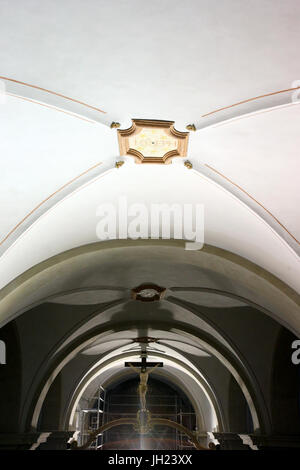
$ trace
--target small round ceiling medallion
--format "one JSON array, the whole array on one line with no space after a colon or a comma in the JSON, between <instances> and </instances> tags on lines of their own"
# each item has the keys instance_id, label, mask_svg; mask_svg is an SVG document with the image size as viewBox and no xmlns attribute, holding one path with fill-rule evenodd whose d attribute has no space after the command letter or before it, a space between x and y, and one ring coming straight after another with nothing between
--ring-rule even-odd
<instances>
[{"instance_id":1,"label":"small round ceiling medallion","mask_svg":"<svg viewBox=\"0 0 300 470\"><path fill-rule=\"evenodd\" d=\"M144 301L145 302L158 301L162 299L166 291L166 288L158 286L154 284L141 284L141 285L131 290L131 295L134 300Z\"/></svg>"}]
</instances>

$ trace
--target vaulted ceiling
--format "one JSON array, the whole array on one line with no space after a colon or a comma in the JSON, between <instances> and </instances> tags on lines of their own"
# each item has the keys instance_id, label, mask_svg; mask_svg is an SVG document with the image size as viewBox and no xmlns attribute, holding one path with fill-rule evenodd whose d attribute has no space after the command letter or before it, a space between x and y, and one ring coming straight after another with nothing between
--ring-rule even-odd
<instances>
[{"instance_id":1,"label":"vaulted ceiling","mask_svg":"<svg viewBox=\"0 0 300 470\"><path fill-rule=\"evenodd\" d=\"M172 0L144 2L133 0L129 2L83 1L1 0L0 8L0 318L1 325L44 303L84 306L113 301L120 295L124 303L129 300L130 289L144 282L154 282L167 288L167 310L174 325L182 321L210 334L232 355L236 351L220 332L196 318L186 307L188 302L216 308L253 307L300 335L299 283L300 275L300 206L299 201L300 95L299 28L300 4L297 0L237 2L233 0L192 0L186 4ZM129 204L142 202L148 210L153 203L203 204L204 210L204 249L187 252L182 241L99 241L96 231L98 206L107 202L115 204L125 195ZM175 158L170 165L137 165L132 158L120 155L116 130L109 128L112 121L120 122L122 129L129 128L132 118L173 120L178 131L185 131L187 124L195 124L196 132L190 132L187 157L193 169L186 168L183 158ZM84 356L117 356L123 352L123 342L114 345L114 337L109 333L105 347L101 335L82 345L80 351ZM167 338L164 352L186 357L198 348L205 355L215 354L181 335ZM101 316L70 332L55 354L95 326L117 318L119 311L110 307L101 311ZM143 310L141 306L132 312L132 322L137 321ZM158 325L144 334L158 334ZM125 163L120 169L114 166L121 158ZM171 303L175 291L179 301Z\"/></svg>"},{"instance_id":2,"label":"vaulted ceiling","mask_svg":"<svg viewBox=\"0 0 300 470\"><path fill-rule=\"evenodd\" d=\"M1 2L1 82L6 91L0 108L1 150L1 235L2 269L0 282L3 286L40 261L71 248L96 241L94 215L97 204L126 194L131 201L160 202L199 202L206 206L205 242L238 254L266 269L296 290L299 290L299 217L297 163L299 143L299 106L296 88L300 74L297 47L299 41L298 2L253 2L240 8L231 0L224 2L191 1L188 7L171 2L152 2L141 9L138 1L111 6L104 2L86 2L83 14L81 2L46 2L41 8L37 2ZM192 173L179 166L156 167L128 165L119 171L113 167L119 153L116 134L108 125L114 120L126 129L132 117L174 120L177 128L182 131L188 123L194 123L198 130L190 135L188 155L194 166ZM67 236L61 213L70 220Z\"/></svg>"}]
</instances>

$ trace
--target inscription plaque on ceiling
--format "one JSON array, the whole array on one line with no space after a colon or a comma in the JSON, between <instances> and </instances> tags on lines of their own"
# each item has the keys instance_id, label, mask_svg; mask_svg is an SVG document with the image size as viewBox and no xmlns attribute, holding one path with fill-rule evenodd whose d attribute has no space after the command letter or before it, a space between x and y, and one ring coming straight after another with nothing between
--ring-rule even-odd
<instances>
[{"instance_id":1,"label":"inscription plaque on ceiling","mask_svg":"<svg viewBox=\"0 0 300 470\"><path fill-rule=\"evenodd\" d=\"M136 163L155 163L166 164L170 163L172 158L176 156L185 157L187 152L188 138L189 133L177 131L174 127L174 121L143 120L139 119L132 119L132 126L128 129L122 130L118 129L118 137L121 156L128 155L134 156Z\"/></svg>"}]
</instances>

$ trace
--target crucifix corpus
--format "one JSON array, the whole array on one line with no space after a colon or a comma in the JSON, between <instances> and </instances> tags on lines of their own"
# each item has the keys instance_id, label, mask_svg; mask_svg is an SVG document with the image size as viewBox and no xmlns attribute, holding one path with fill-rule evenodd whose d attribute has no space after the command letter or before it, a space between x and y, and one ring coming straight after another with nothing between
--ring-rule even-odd
<instances>
[{"instance_id":1,"label":"crucifix corpus","mask_svg":"<svg viewBox=\"0 0 300 470\"><path fill-rule=\"evenodd\" d=\"M146 411L146 394L148 389L147 384L149 375L152 371L158 367L163 367L163 362L147 362L147 353L142 353L141 358L141 362L125 362L125 367L130 367L138 374L140 378L140 382L138 388L139 395L140 399L141 409L142 411ZM149 372L146 368L150 368Z\"/></svg>"}]
</instances>

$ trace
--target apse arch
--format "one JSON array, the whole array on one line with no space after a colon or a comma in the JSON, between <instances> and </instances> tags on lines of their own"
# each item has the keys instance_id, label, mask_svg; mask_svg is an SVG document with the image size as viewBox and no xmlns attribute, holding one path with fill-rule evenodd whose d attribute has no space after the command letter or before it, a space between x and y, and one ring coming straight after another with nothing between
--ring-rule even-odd
<instances>
[{"instance_id":1,"label":"apse arch","mask_svg":"<svg viewBox=\"0 0 300 470\"><path fill-rule=\"evenodd\" d=\"M219 429L223 429L227 427L224 423L224 417L219 402L210 386L201 375L194 370L188 364L166 355L149 353L149 358L156 360L163 360L165 364L168 368L166 376L170 382L178 386L187 396L193 405L196 412L197 420L198 424L212 430L217 424ZM119 354L104 362L91 368L85 375L74 392L65 415L64 422L65 429L74 429L74 424L76 410L80 400L89 386L93 382L101 380L101 376L106 372L106 375L102 383L104 387L125 376L124 372L112 371L110 376L108 371L118 366L122 367L123 361L133 361L139 358L136 356L130 355L126 354ZM193 380L188 382L192 387L187 388L185 384L188 377ZM154 376L159 378L163 373L155 371ZM203 399L207 402L204 407ZM211 416L206 416L209 411ZM126 373L126 377L130 376ZM193 383L197 385L193 387Z\"/></svg>"},{"instance_id":2,"label":"apse arch","mask_svg":"<svg viewBox=\"0 0 300 470\"><path fill-rule=\"evenodd\" d=\"M5 294L0 304L6 303L6 312L15 314L28 311L30 301L31 306L60 293L59 285L63 283L67 291L74 288L74 273L76 281L84 285L80 275L83 264L85 268L84 275L89 275L89 270L98 276L99 266L103 268L109 257L109 267L113 266L114 257L120 260L120 254L127 256L131 251L139 262L142 258L146 266L146 260L151 254L151 263L157 256L159 262L172 259L179 263L174 268L183 276L197 267L196 275L210 268L214 280L214 284L208 285L208 277L198 280L192 276L194 285L188 280L181 278L177 284L180 288L205 289L211 289L216 292L220 291L216 278L222 283L224 278L220 277L220 273L226 269L226 274L231 274L229 267L234 266L234 271L231 278L231 292L223 289L222 294L226 293L230 296L252 302L258 305L259 291L264 284L264 299L269 300L262 303L261 311L272 316L283 325L289 324L291 330L291 323L298 324L297 314L299 310L294 309L297 299L296 293L275 277L248 261L216 247L206 246L199 252L188 252L184 250L184 242L175 240L155 240L123 241L118 240L79 247L48 259L31 269L11 284L8 289L4 288ZM256 395L260 397L253 408L258 410L259 420L261 428L269 429L269 418L264 406L261 392L256 388L247 366L237 362L226 350L216 353L222 361L227 357L227 364L230 371L234 371L238 381L243 386L248 398ZM55 357L55 351L48 357L47 368L40 371L37 377L42 379L43 387L46 382L48 389L54 376L73 356L73 350L79 352L82 346L75 340ZM29 425L28 418L33 406L33 396L38 388L37 382L33 382L31 393L22 413L22 422L25 427ZM255 291L249 301L249 295L245 296L245 291L238 284L245 272L250 272L252 277L251 281ZM134 287L140 279L138 278L122 286L121 293L126 297L121 302L129 300L130 288ZM207 347L211 347L212 338L206 336L198 330L190 329L192 335L207 339ZM100 332L101 327L81 336L79 341L85 341L89 344L88 339ZM273 312L271 301L277 302L278 298L280 305L279 314ZM175 283L174 272L172 284L167 286L171 293ZM155 268L151 275L152 279L158 277L158 272ZM41 287L39 298L34 298L35 292ZM173 325L187 330L187 325ZM238 281L234 284L235 276L239 277ZM215 350L218 351L220 345L215 345ZM285 306L284 315L280 309ZM185 266L186 271L182 271L181 267ZM26 298L27 305L23 306ZM39 394L34 398L39 399Z\"/></svg>"},{"instance_id":3,"label":"apse arch","mask_svg":"<svg viewBox=\"0 0 300 470\"><path fill-rule=\"evenodd\" d=\"M249 376L247 370L238 362L236 357L227 350L216 344L212 338L198 331L194 331L192 327L188 328L185 324L183 330L187 334L191 335L199 341L202 347L219 359L235 378L241 389L248 404L252 416L253 424L256 429L268 430L270 427L269 417L262 398L260 390ZM33 429L37 429L38 420L43 404L51 385L59 373L68 362L87 346L97 339L99 333L104 332L105 328L96 327L85 334L75 341L64 350L55 361L51 368L44 375L44 379L38 382L40 385L36 391L29 408L24 416L23 413L23 419L30 420L27 425ZM133 325L129 322L122 324L120 322L114 330L123 331L127 329L131 329ZM161 329L168 328L171 326L163 323L155 326ZM181 326L177 324L177 330Z\"/></svg>"}]
</instances>

